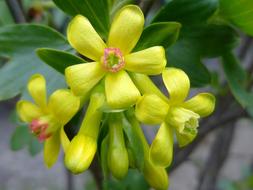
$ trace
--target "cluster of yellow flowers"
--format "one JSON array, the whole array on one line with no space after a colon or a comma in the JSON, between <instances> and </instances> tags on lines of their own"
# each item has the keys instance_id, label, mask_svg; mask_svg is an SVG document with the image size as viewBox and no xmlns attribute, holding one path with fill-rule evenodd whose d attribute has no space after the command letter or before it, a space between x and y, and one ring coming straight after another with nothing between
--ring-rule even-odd
<instances>
[{"instance_id":1,"label":"cluster of yellow flowers","mask_svg":"<svg viewBox=\"0 0 253 190\"><path fill-rule=\"evenodd\" d=\"M78 52L93 62L74 65L66 68L65 73L66 81L70 89L61 89L54 92L47 101L46 82L43 76L38 74L33 75L28 83L28 89L36 104L22 100L17 103L17 111L21 119L29 124L31 131L37 136L40 141L45 141L44 152L44 158L46 166L51 167L57 160L61 143L65 153L65 166L74 173L79 173L88 169L97 151L98 137L103 126L108 125L107 144L108 142L107 161L108 167L114 177L121 179L127 174L129 167L136 167L135 161L132 157L125 138L123 128L124 120L128 121L132 129L141 141L144 152L143 168L141 169L146 179L151 186L157 189L166 189L168 185L168 178L165 168L171 164L173 153L174 132L176 134L178 145L184 146L191 142L197 134L198 122L199 118L211 114L214 109L215 100L214 96L208 93L201 93L189 100L185 101L190 88L189 78L182 70L174 68L165 68L167 62L163 46L156 46L136 52L131 52L140 38L144 24L144 17L140 8L134 5L129 5L122 8L113 19L107 43L103 41L93 28L88 19L81 15L77 15L70 23L67 30L68 41ZM89 104L79 131L71 141L67 137L63 128L79 110L84 106L85 100L89 100ZM150 147L140 127L139 122L151 125L162 124ZM164 95L154 84L147 75L157 75L162 74L163 81L169 93L169 98ZM108 113L103 112L105 107L115 111Z\"/></svg>"}]
</instances>

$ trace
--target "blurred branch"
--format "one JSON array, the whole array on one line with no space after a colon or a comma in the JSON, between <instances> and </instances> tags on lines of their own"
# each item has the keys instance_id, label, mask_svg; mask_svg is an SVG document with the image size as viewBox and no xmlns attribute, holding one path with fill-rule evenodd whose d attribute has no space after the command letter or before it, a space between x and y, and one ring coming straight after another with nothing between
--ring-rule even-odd
<instances>
[{"instance_id":1,"label":"blurred branch","mask_svg":"<svg viewBox=\"0 0 253 190\"><path fill-rule=\"evenodd\" d=\"M174 151L174 159L172 164L168 171L172 172L175 169L181 164L188 159L188 158L191 154L198 146L207 135L211 132L216 129L220 129L220 128L228 123L234 122L238 119L242 117L247 116L246 112L241 108L236 108L238 109L234 109L234 112L227 112L229 113L224 112L222 115L218 116L217 117L218 113L213 116L211 116L208 120L202 120L201 124L204 124L199 128L199 132L198 135L194 141L186 147L182 149L181 149L176 145L175 144Z\"/></svg>"},{"instance_id":2,"label":"blurred branch","mask_svg":"<svg viewBox=\"0 0 253 190\"><path fill-rule=\"evenodd\" d=\"M20 4L21 3L16 0L5 0L6 3L14 20L17 23L25 23L26 21L26 19L23 11L20 5Z\"/></svg>"},{"instance_id":3,"label":"blurred branch","mask_svg":"<svg viewBox=\"0 0 253 190\"><path fill-rule=\"evenodd\" d=\"M220 171L226 160L228 156L231 145L231 143L233 139L235 131L235 121L227 124L224 128L219 131L211 148L208 159L207 160L205 166L202 170L200 174L199 184L198 185L197 190L212 190L216 189L216 184Z\"/></svg>"},{"instance_id":4,"label":"blurred branch","mask_svg":"<svg viewBox=\"0 0 253 190\"><path fill-rule=\"evenodd\" d=\"M67 178L66 183L66 190L74 190L75 188L73 180L73 174L71 173L66 169L65 172L66 170L66 180Z\"/></svg>"},{"instance_id":5,"label":"blurred branch","mask_svg":"<svg viewBox=\"0 0 253 190\"><path fill-rule=\"evenodd\" d=\"M145 16L146 16L152 7L153 5L156 1L157 0L141 0L139 4L139 5L143 12Z\"/></svg>"},{"instance_id":6,"label":"blurred branch","mask_svg":"<svg viewBox=\"0 0 253 190\"><path fill-rule=\"evenodd\" d=\"M253 39L251 37L247 36L246 36L243 44L242 45L238 54L239 59L242 60L245 58L248 52L249 47L252 45L252 41Z\"/></svg>"},{"instance_id":7,"label":"blurred branch","mask_svg":"<svg viewBox=\"0 0 253 190\"><path fill-rule=\"evenodd\" d=\"M91 173L92 173L97 185L97 189L100 190L102 190L103 186L102 188L103 184L102 186L103 182L103 174L98 160L98 156L95 156L95 157L90 167L90 169Z\"/></svg>"}]
</instances>

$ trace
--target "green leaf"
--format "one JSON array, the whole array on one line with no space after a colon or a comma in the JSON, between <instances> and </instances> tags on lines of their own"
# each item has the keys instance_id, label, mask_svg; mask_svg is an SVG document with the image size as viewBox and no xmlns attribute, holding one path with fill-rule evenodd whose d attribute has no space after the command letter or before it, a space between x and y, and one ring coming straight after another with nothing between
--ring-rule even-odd
<instances>
[{"instance_id":1,"label":"green leaf","mask_svg":"<svg viewBox=\"0 0 253 190\"><path fill-rule=\"evenodd\" d=\"M5 1L0 1L0 26L8 24L12 24L13 23L13 19L10 13Z\"/></svg>"},{"instance_id":2,"label":"green leaf","mask_svg":"<svg viewBox=\"0 0 253 190\"><path fill-rule=\"evenodd\" d=\"M88 18L91 23L96 30L101 36L105 37L108 35L109 27L109 15L108 2L105 0L53 0L56 5L65 12L70 15L74 16L78 14L81 14Z\"/></svg>"},{"instance_id":3,"label":"green leaf","mask_svg":"<svg viewBox=\"0 0 253 190\"><path fill-rule=\"evenodd\" d=\"M197 52L193 51L192 52L192 48L193 44L186 40L180 40L180 41L176 43L173 47L168 49L167 52L169 63L168 61L168 66L172 66L184 70L190 78L191 86L198 87L203 86L209 83L211 79L210 73L203 63L201 61L200 56Z\"/></svg>"},{"instance_id":4,"label":"green leaf","mask_svg":"<svg viewBox=\"0 0 253 190\"><path fill-rule=\"evenodd\" d=\"M23 25L15 25L7 26L0 28L0 57L4 57L8 58L8 62L0 69L0 100L11 98L17 95L23 91L30 76L35 73L40 73L44 75L47 81L47 86L49 93L56 89L65 87L64 77L53 69L39 60L35 53L35 49L43 47L54 48L65 50L70 48L66 40L62 35L51 28L39 25L32 25L25 24Z\"/></svg>"},{"instance_id":5,"label":"green leaf","mask_svg":"<svg viewBox=\"0 0 253 190\"><path fill-rule=\"evenodd\" d=\"M253 35L253 1L251 0L219 0L220 4L219 14L226 19L231 22L239 28L246 33L250 35Z\"/></svg>"},{"instance_id":6,"label":"green leaf","mask_svg":"<svg viewBox=\"0 0 253 190\"><path fill-rule=\"evenodd\" d=\"M168 3L159 11L155 17L154 16L153 22L170 21L175 21L179 22L183 25L192 25L196 24L205 23L208 18L214 13L218 6L218 0L173 0Z\"/></svg>"},{"instance_id":7,"label":"green leaf","mask_svg":"<svg viewBox=\"0 0 253 190\"><path fill-rule=\"evenodd\" d=\"M179 38L175 44L167 49L168 61L168 66L178 67L184 70L188 75L191 82L191 86L196 87L203 86L210 83L211 79L210 73L203 63L202 59L206 57L211 58L221 56L224 52L229 51L237 45L238 39L238 35L231 27L211 24L207 24L207 20L212 16L217 8L218 4L218 0L173 0L168 3L156 16L152 22L173 21L181 22L182 26L180 33Z\"/></svg>"},{"instance_id":8,"label":"green leaf","mask_svg":"<svg viewBox=\"0 0 253 190\"><path fill-rule=\"evenodd\" d=\"M109 136L107 135L103 140L101 144L100 153L100 162L103 173L104 178L107 178L109 174L109 170L107 162L108 154L108 148L109 140Z\"/></svg>"},{"instance_id":9,"label":"green leaf","mask_svg":"<svg viewBox=\"0 0 253 190\"><path fill-rule=\"evenodd\" d=\"M65 68L67 68L69 66L76 64L85 63L86 61L79 57L65 51L62 51L49 48L40 48L36 50L36 52L40 59L53 68L59 72L63 74L64 74Z\"/></svg>"},{"instance_id":10,"label":"green leaf","mask_svg":"<svg viewBox=\"0 0 253 190\"><path fill-rule=\"evenodd\" d=\"M31 135L27 126L19 126L18 128L17 126L11 137L10 144L12 150L16 151L21 149L25 147L30 142L31 136Z\"/></svg>"},{"instance_id":11,"label":"green leaf","mask_svg":"<svg viewBox=\"0 0 253 190\"><path fill-rule=\"evenodd\" d=\"M253 115L253 93L247 91L245 86L247 81L247 76L245 71L241 66L239 62L235 56L230 51L222 56L222 62L224 71L230 88L234 96L237 100L243 107L247 108L249 112Z\"/></svg>"},{"instance_id":12,"label":"green leaf","mask_svg":"<svg viewBox=\"0 0 253 190\"><path fill-rule=\"evenodd\" d=\"M166 49L167 48L176 42L177 39L179 35L180 27L181 29L181 24L176 22L162 22L160 23L156 23L152 24L145 28L134 50L135 51L141 50L149 47L161 45L162 46Z\"/></svg>"},{"instance_id":13,"label":"green leaf","mask_svg":"<svg viewBox=\"0 0 253 190\"><path fill-rule=\"evenodd\" d=\"M141 140L138 135L134 129L131 125L126 118L123 118L123 129L126 135L129 142L129 147L132 151L135 162L136 165L138 169L142 170L144 166L144 151Z\"/></svg>"},{"instance_id":14,"label":"green leaf","mask_svg":"<svg viewBox=\"0 0 253 190\"><path fill-rule=\"evenodd\" d=\"M32 136L31 140L30 141L29 145L28 149L29 147L29 152L31 156L34 156L41 152L41 151L43 147L43 143L40 143L36 137Z\"/></svg>"}]
</instances>

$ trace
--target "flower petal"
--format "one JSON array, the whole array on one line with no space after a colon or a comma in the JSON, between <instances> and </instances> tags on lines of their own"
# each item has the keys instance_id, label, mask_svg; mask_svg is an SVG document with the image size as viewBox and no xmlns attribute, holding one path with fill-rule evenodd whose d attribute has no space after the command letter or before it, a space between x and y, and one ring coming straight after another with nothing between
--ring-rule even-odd
<instances>
[{"instance_id":1,"label":"flower petal","mask_svg":"<svg viewBox=\"0 0 253 190\"><path fill-rule=\"evenodd\" d=\"M170 95L170 100L172 104L180 103L184 101L184 100L187 96L190 88L190 82L188 77L185 72L179 69L173 68L168 68L164 70L162 74L163 80L168 91Z\"/></svg>"},{"instance_id":2,"label":"flower petal","mask_svg":"<svg viewBox=\"0 0 253 190\"><path fill-rule=\"evenodd\" d=\"M162 73L166 65L167 60L166 62L165 52L164 48L161 46L157 46L133 53L130 54L125 56L125 60L126 64L125 66L126 70L139 73L151 75L156 75Z\"/></svg>"},{"instance_id":3,"label":"flower petal","mask_svg":"<svg viewBox=\"0 0 253 190\"><path fill-rule=\"evenodd\" d=\"M151 145L149 154L150 158L150 159L155 165L163 167L167 167L171 164L173 157L173 132L172 127L168 126L164 121L159 129Z\"/></svg>"},{"instance_id":4,"label":"flower petal","mask_svg":"<svg viewBox=\"0 0 253 190\"><path fill-rule=\"evenodd\" d=\"M76 15L69 24L68 27L67 32L67 36L68 40L72 47L74 47L78 52L87 57L93 60L99 61L103 54L104 50L105 47L106 49L106 45L92 26L87 18L81 15Z\"/></svg>"},{"instance_id":5,"label":"flower petal","mask_svg":"<svg viewBox=\"0 0 253 190\"><path fill-rule=\"evenodd\" d=\"M29 80L27 87L29 92L33 99L36 104L43 109L46 109L47 103L46 96L46 81L42 74L35 74L34 75L33 74Z\"/></svg>"},{"instance_id":6,"label":"flower petal","mask_svg":"<svg viewBox=\"0 0 253 190\"><path fill-rule=\"evenodd\" d=\"M60 150L60 131L58 131L54 133L50 138L46 140L44 147L44 162L47 167L50 168L54 165L58 158L58 157Z\"/></svg>"},{"instance_id":7,"label":"flower petal","mask_svg":"<svg viewBox=\"0 0 253 190\"><path fill-rule=\"evenodd\" d=\"M120 49L124 56L125 55L129 53L130 53L133 48L134 48L140 37L143 29L144 23L144 16L141 10L138 6L134 5L127 5L129 6L124 6L115 16L113 20L109 34L108 42L108 46L111 47L115 47Z\"/></svg>"},{"instance_id":8,"label":"flower petal","mask_svg":"<svg viewBox=\"0 0 253 190\"><path fill-rule=\"evenodd\" d=\"M214 111L215 105L215 98L212 94L208 93L200 93L189 100L183 103L182 107L183 107L192 111L198 114L202 117L208 116L209 115Z\"/></svg>"},{"instance_id":9,"label":"flower petal","mask_svg":"<svg viewBox=\"0 0 253 190\"><path fill-rule=\"evenodd\" d=\"M105 82L105 87L106 97L108 105L112 108L119 109L126 108L135 104L137 100L140 96L140 93L136 87L127 73L123 70L120 71L116 73L109 73L106 75Z\"/></svg>"},{"instance_id":10,"label":"flower petal","mask_svg":"<svg viewBox=\"0 0 253 190\"><path fill-rule=\"evenodd\" d=\"M193 141L197 135L197 132L199 131L195 130L194 134L193 132L191 133L183 133L183 134L176 131L176 135L178 143L180 147L183 147L187 145Z\"/></svg>"},{"instance_id":11,"label":"flower petal","mask_svg":"<svg viewBox=\"0 0 253 190\"><path fill-rule=\"evenodd\" d=\"M102 68L101 64L98 62L90 62L92 63L78 64L73 66L67 67L65 71L65 75L67 83L68 84L75 95L82 96L86 94L101 80L105 73L105 72Z\"/></svg>"},{"instance_id":12,"label":"flower petal","mask_svg":"<svg viewBox=\"0 0 253 190\"><path fill-rule=\"evenodd\" d=\"M159 97L157 95L153 94L146 94L140 98L136 104L135 113L135 114L139 121L144 122L142 123L153 125L157 124L161 124L164 120L169 110L169 105Z\"/></svg>"},{"instance_id":13,"label":"flower petal","mask_svg":"<svg viewBox=\"0 0 253 190\"><path fill-rule=\"evenodd\" d=\"M61 144L65 153L66 153L68 147L70 143L70 141L65 132L64 127L61 127L60 132Z\"/></svg>"},{"instance_id":14,"label":"flower petal","mask_svg":"<svg viewBox=\"0 0 253 190\"><path fill-rule=\"evenodd\" d=\"M30 123L32 120L37 119L43 114L41 109L32 103L28 101L24 100L22 100L18 102L16 107L17 111L18 114L21 120L27 123Z\"/></svg>"},{"instance_id":15,"label":"flower petal","mask_svg":"<svg viewBox=\"0 0 253 190\"><path fill-rule=\"evenodd\" d=\"M79 108L80 102L80 98L75 96L68 90L64 89L61 89L56 91L50 96L49 103L49 108L50 110L57 120L57 121L63 125L64 125L75 115Z\"/></svg>"}]
</instances>

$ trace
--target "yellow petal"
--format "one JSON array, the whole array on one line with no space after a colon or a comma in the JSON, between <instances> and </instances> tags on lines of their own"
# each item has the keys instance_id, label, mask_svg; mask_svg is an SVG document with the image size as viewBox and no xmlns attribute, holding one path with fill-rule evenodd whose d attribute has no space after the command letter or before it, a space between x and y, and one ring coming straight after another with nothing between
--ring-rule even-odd
<instances>
[{"instance_id":1,"label":"yellow petal","mask_svg":"<svg viewBox=\"0 0 253 190\"><path fill-rule=\"evenodd\" d=\"M198 114L190 110L180 107L172 107L169 111L168 115L166 117L166 121L172 126L180 133L183 133L195 131L198 126L198 120L200 117Z\"/></svg>"},{"instance_id":2,"label":"yellow petal","mask_svg":"<svg viewBox=\"0 0 253 190\"><path fill-rule=\"evenodd\" d=\"M105 73L105 72L102 68L101 64L98 62L90 62L92 63L79 64L72 66L66 68L65 73L66 81L75 95L82 96L87 94L103 77Z\"/></svg>"},{"instance_id":3,"label":"yellow petal","mask_svg":"<svg viewBox=\"0 0 253 190\"><path fill-rule=\"evenodd\" d=\"M70 143L70 141L66 134L64 130L64 127L61 127L60 137L61 139L61 144L65 153L66 153L68 147Z\"/></svg>"},{"instance_id":4,"label":"yellow petal","mask_svg":"<svg viewBox=\"0 0 253 190\"><path fill-rule=\"evenodd\" d=\"M120 48L121 52L125 55L131 52L131 51L135 46L140 37L141 34L143 29L144 23L144 16L142 12L138 6L134 5L127 5L129 6L124 6L115 16L112 23L111 28L109 33L108 44L109 47L113 47Z\"/></svg>"},{"instance_id":5,"label":"yellow petal","mask_svg":"<svg viewBox=\"0 0 253 190\"><path fill-rule=\"evenodd\" d=\"M76 174L80 173L88 169L93 159L97 149L97 141L93 138L80 134L78 134L78 135L74 137L69 146L65 155L65 164L68 169L72 172Z\"/></svg>"},{"instance_id":6,"label":"yellow petal","mask_svg":"<svg viewBox=\"0 0 253 190\"><path fill-rule=\"evenodd\" d=\"M93 60L99 61L102 56L104 52L104 48L106 48L106 45L100 37L92 26L87 18L81 15L76 15L69 24L68 27L67 32L67 36L68 40L72 47L74 47L78 52L87 57Z\"/></svg>"},{"instance_id":7,"label":"yellow petal","mask_svg":"<svg viewBox=\"0 0 253 190\"><path fill-rule=\"evenodd\" d=\"M158 132L155 137L151 145L149 155L150 155L150 159L155 165L163 167L167 167L171 164L173 157L173 132L172 127L168 126L166 123L162 123L161 127L159 128Z\"/></svg>"},{"instance_id":8,"label":"yellow petal","mask_svg":"<svg viewBox=\"0 0 253 190\"><path fill-rule=\"evenodd\" d=\"M60 131L56 131L51 137L45 141L44 148L44 162L47 167L50 168L54 165L58 158L58 157L60 150L60 134L59 136Z\"/></svg>"},{"instance_id":9,"label":"yellow petal","mask_svg":"<svg viewBox=\"0 0 253 190\"><path fill-rule=\"evenodd\" d=\"M140 93L136 87L127 73L123 70L120 71L116 73L108 73L105 79L105 89L107 102L108 104L111 108L120 109L129 107L135 104L137 100L140 96Z\"/></svg>"},{"instance_id":10,"label":"yellow petal","mask_svg":"<svg viewBox=\"0 0 253 190\"><path fill-rule=\"evenodd\" d=\"M166 62L165 52L164 48L161 46L157 46L133 53L130 54L125 56L125 61L126 63L125 68L130 71L144 74L151 75L156 75L162 73L166 65L167 60Z\"/></svg>"},{"instance_id":11,"label":"yellow petal","mask_svg":"<svg viewBox=\"0 0 253 190\"><path fill-rule=\"evenodd\" d=\"M178 143L180 147L183 147L187 145L193 141L197 135L197 130L194 131L196 132L188 133L180 133L176 131L176 135Z\"/></svg>"},{"instance_id":12,"label":"yellow petal","mask_svg":"<svg viewBox=\"0 0 253 190\"><path fill-rule=\"evenodd\" d=\"M65 89L60 89L56 91L50 96L49 102L49 106L50 112L54 115L58 122L64 125L75 115L79 108L80 102L80 98L73 95L69 90Z\"/></svg>"},{"instance_id":13,"label":"yellow petal","mask_svg":"<svg viewBox=\"0 0 253 190\"><path fill-rule=\"evenodd\" d=\"M153 94L146 94L141 98L139 99L136 105L135 114L139 121L144 122L142 123L153 125L157 124L161 124L164 120L167 114L169 109L169 105L159 97L157 95Z\"/></svg>"},{"instance_id":14,"label":"yellow petal","mask_svg":"<svg viewBox=\"0 0 253 190\"><path fill-rule=\"evenodd\" d=\"M179 69L173 68L168 68L163 71L162 76L163 80L168 91L170 95L170 102L174 104L183 102L186 97L187 97L189 90L190 86L190 82L188 77L185 72Z\"/></svg>"},{"instance_id":15,"label":"yellow petal","mask_svg":"<svg viewBox=\"0 0 253 190\"><path fill-rule=\"evenodd\" d=\"M203 117L210 115L214 110L215 106L215 98L212 94L208 93L200 93L189 100L183 103L182 107L186 108L187 109L191 110L196 113Z\"/></svg>"},{"instance_id":16,"label":"yellow petal","mask_svg":"<svg viewBox=\"0 0 253 190\"><path fill-rule=\"evenodd\" d=\"M147 75L143 74L134 73L130 73L130 76L134 83L143 95L144 94L155 94L161 98L166 102L169 102L168 98L163 94L160 90Z\"/></svg>"},{"instance_id":17,"label":"yellow petal","mask_svg":"<svg viewBox=\"0 0 253 190\"><path fill-rule=\"evenodd\" d=\"M18 102L16 107L17 111L18 114L21 120L27 123L30 123L32 120L37 119L43 114L41 109L35 105L30 102L25 100L22 100Z\"/></svg>"},{"instance_id":18,"label":"yellow petal","mask_svg":"<svg viewBox=\"0 0 253 190\"><path fill-rule=\"evenodd\" d=\"M34 101L37 105L43 109L45 109L47 104L46 97L46 83L45 79L42 75L38 74L34 74L29 80L27 87L30 94L34 100Z\"/></svg>"}]
</instances>

